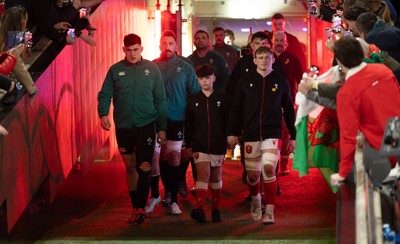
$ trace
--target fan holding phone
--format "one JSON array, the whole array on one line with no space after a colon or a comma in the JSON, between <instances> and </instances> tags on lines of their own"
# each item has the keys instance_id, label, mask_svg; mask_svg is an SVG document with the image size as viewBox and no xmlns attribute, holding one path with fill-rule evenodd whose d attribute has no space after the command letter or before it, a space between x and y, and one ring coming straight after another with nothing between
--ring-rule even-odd
<instances>
[{"instance_id":1,"label":"fan holding phone","mask_svg":"<svg viewBox=\"0 0 400 244\"><path fill-rule=\"evenodd\" d=\"M25 40L25 32L28 15L27 14L27 10L21 6L17 5L11 7L6 10L0 23L0 52L8 51L9 53L13 53L13 47L17 46L17 49L23 49L26 47ZM37 89L27 69L21 56L21 54L17 54L16 57L17 61L15 67L11 72L11 76L22 84L28 94L33 98L37 91Z\"/></svg>"}]
</instances>

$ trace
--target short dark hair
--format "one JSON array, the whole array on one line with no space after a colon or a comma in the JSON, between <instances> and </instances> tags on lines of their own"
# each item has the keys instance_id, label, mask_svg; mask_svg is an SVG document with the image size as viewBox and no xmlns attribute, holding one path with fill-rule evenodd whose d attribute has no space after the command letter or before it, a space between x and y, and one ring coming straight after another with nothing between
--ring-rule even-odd
<instances>
[{"instance_id":1,"label":"short dark hair","mask_svg":"<svg viewBox=\"0 0 400 244\"><path fill-rule=\"evenodd\" d=\"M281 19L285 20L285 17L280 13L275 13L272 17L272 19Z\"/></svg>"},{"instance_id":2,"label":"short dark hair","mask_svg":"<svg viewBox=\"0 0 400 244\"><path fill-rule=\"evenodd\" d=\"M133 34L129 34L125 36L123 42L124 42L124 46L127 47L137 44L141 45L141 39L138 35L131 33Z\"/></svg>"},{"instance_id":3,"label":"short dark hair","mask_svg":"<svg viewBox=\"0 0 400 244\"><path fill-rule=\"evenodd\" d=\"M228 36L226 35L234 37L234 32L233 31L229 29L225 29L224 31L226 36Z\"/></svg>"},{"instance_id":4,"label":"short dark hair","mask_svg":"<svg viewBox=\"0 0 400 244\"><path fill-rule=\"evenodd\" d=\"M355 5L351 7L342 13L344 14L343 15L346 20L352 21L356 21L358 17L359 16L363 13L368 12L369 10L369 8L365 5Z\"/></svg>"},{"instance_id":5,"label":"short dark hair","mask_svg":"<svg viewBox=\"0 0 400 244\"><path fill-rule=\"evenodd\" d=\"M197 77L204 77L209 76L215 74L215 69L212 65L208 64L202 64L197 67L195 72Z\"/></svg>"},{"instance_id":6,"label":"short dark hair","mask_svg":"<svg viewBox=\"0 0 400 244\"><path fill-rule=\"evenodd\" d=\"M175 33L171 30L166 30L162 33L161 38L168 37L173 37L175 40L176 42L176 37Z\"/></svg>"},{"instance_id":7,"label":"short dark hair","mask_svg":"<svg viewBox=\"0 0 400 244\"><path fill-rule=\"evenodd\" d=\"M363 62L364 56L363 50L360 43L356 38L349 36L344 36L334 44L333 50L335 58L347 68L353 68L359 65Z\"/></svg>"},{"instance_id":8,"label":"short dark hair","mask_svg":"<svg viewBox=\"0 0 400 244\"><path fill-rule=\"evenodd\" d=\"M256 55L260 54L265 53L273 54L272 50L268 47L266 46L262 46L258 48L254 53L254 57L255 59Z\"/></svg>"},{"instance_id":9,"label":"short dark hair","mask_svg":"<svg viewBox=\"0 0 400 244\"><path fill-rule=\"evenodd\" d=\"M368 12L361 14L357 19L357 20L356 24L359 31L364 33L366 35L371 31L374 25L378 20L378 18L376 14L369 12Z\"/></svg>"},{"instance_id":10,"label":"short dark hair","mask_svg":"<svg viewBox=\"0 0 400 244\"><path fill-rule=\"evenodd\" d=\"M217 31L224 31L225 33L225 30L221 27L216 27L213 29L213 33L215 33Z\"/></svg>"},{"instance_id":11,"label":"short dark hair","mask_svg":"<svg viewBox=\"0 0 400 244\"><path fill-rule=\"evenodd\" d=\"M207 38L209 38L209 34L205 31L203 30L199 30L195 32L194 36L196 36L198 34L202 33L206 34Z\"/></svg>"},{"instance_id":12,"label":"short dark hair","mask_svg":"<svg viewBox=\"0 0 400 244\"><path fill-rule=\"evenodd\" d=\"M263 31L259 31L255 33L251 36L251 42L257 38L261 39L263 40L268 39L268 35Z\"/></svg>"}]
</instances>

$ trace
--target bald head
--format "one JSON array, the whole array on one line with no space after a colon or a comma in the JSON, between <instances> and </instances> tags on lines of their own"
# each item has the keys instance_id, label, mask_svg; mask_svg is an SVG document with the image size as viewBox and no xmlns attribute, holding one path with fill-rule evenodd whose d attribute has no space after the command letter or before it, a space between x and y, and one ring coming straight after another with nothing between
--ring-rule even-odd
<instances>
[{"instance_id":1,"label":"bald head","mask_svg":"<svg viewBox=\"0 0 400 244\"><path fill-rule=\"evenodd\" d=\"M285 51L288 46L286 35L284 31L278 31L274 32L272 40L273 49L275 54L279 55Z\"/></svg>"}]
</instances>

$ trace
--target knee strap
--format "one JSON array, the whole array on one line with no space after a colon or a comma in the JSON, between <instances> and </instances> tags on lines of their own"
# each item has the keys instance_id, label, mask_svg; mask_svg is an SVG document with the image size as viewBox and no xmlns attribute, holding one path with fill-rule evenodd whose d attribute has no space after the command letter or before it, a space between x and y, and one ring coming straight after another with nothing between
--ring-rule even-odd
<instances>
[{"instance_id":1,"label":"knee strap","mask_svg":"<svg viewBox=\"0 0 400 244\"><path fill-rule=\"evenodd\" d=\"M211 182L210 185L211 189L222 189L223 184L222 181L218 181L220 182Z\"/></svg>"},{"instance_id":2,"label":"knee strap","mask_svg":"<svg viewBox=\"0 0 400 244\"><path fill-rule=\"evenodd\" d=\"M268 182L272 181L276 179L276 176L271 177L267 175L267 174L265 171L265 166L268 165L272 166L274 170L273 170L274 172L277 165L278 159L278 155L273 153L267 152L265 153L263 153L261 157L262 164L262 168L263 180L267 182Z\"/></svg>"}]
</instances>

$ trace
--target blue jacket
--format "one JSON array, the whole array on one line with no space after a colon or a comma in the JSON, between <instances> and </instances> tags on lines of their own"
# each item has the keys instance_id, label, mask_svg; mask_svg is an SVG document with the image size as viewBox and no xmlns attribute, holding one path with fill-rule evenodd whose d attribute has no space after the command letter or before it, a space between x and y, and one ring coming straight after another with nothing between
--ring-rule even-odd
<instances>
[{"instance_id":1,"label":"blue jacket","mask_svg":"<svg viewBox=\"0 0 400 244\"><path fill-rule=\"evenodd\" d=\"M187 105L188 97L193 94L198 92L200 89L199 85L197 81L193 67L182 59L175 55L171 59L159 58L153 61L157 65L161 72L164 82L166 92L167 102L167 117L169 121L182 121L184 120L186 105Z\"/></svg>"}]
</instances>

